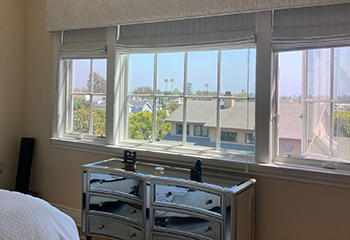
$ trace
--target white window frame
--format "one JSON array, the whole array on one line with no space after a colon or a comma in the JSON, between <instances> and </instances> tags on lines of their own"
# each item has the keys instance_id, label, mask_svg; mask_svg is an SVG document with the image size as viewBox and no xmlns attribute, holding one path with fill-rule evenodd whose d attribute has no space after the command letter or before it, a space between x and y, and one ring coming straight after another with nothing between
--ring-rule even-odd
<instances>
[{"instance_id":1,"label":"white window frame","mask_svg":"<svg viewBox=\"0 0 350 240\"><path fill-rule=\"evenodd\" d=\"M64 132L63 136L67 138L80 139L88 140L92 141L105 142L106 135L99 135L93 134L93 96L106 96L107 98L107 93L93 93L93 81L91 80L90 92L86 93L77 93L73 91L73 64L72 64L75 59L66 59L62 61L62 67L65 74L63 77L63 81L65 84L65 94L66 98L64 102L65 106L65 114L66 118L63 123L64 127ZM86 95L90 96L90 100L89 129L89 133L83 133L73 132L73 109L74 95ZM90 69L91 79L94 79L93 62L96 58L91 58L87 59L76 59L79 60L90 60Z\"/></svg>"},{"instance_id":2,"label":"white window frame","mask_svg":"<svg viewBox=\"0 0 350 240\"><path fill-rule=\"evenodd\" d=\"M271 11L257 12L256 63L256 84L255 149L255 157L245 157L241 158L236 155L219 153L212 151L210 155L204 156L199 152L184 146L180 148L173 147L172 152L161 146L152 150L142 148L135 144L121 143L121 139L126 138L120 134L120 129L126 126L124 120L111 113L124 111L121 107L124 103L124 97L127 93L123 86L122 77L126 74L120 62L114 48L107 48L107 114L106 130L107 134L105 144L94 141L78 140L64 137L62 123L65 118L64 105L61 100L65 98L65 92L60 90L63 84L61 76L63 75L62 67L58 67L60 62L59 51L61 36L61 32L54 32L53 45L53 83L53 112L51 138L52 146L68 149L102 154L122 158L124 150L131 149L138 151L138 158L157 164L173 164L176 159L176 165L182 167L193 167L193 163L200 157L206 169L216 170L242 174L247 173L251 176L261 176L279 178L340 187L349 187L350 168L338 170L324 168L320 161L309 161L306 165L305 160L276 157L277 150L275 141L278 134L275 127L277 119L276 114L278 107L275 103L278 84L276 80L278 68L278 55L272 52L270 39L271 35L272 15ZM117 27L108 27L107 36L107 42L109 46L114 46Z\"/></svg>"},{"instance_id":3,"label":"white window frame","mask_svg":"<svg viewBox=\"0 0 350 240\"><path fill-rule=\"evenodd\" d=\"M130 97L140 97L151 98L153 101L153 109L156 109L156 100L159 98L175 97L183 99L183 132L187 132L187 124L188 126L186 109L188 98L205 99L215 99L217 104L216 111L217 116L216 119L216 147L215 149L216 153L225 152L225 155L228 149L223 150L220 148L221 142L220 136L221 130L220 107L221 101L226 99L231 100L247 100L248 110L249 113L249 101L255 101L255 97L249 97L250 59L250 48L247 48L248 52L247 71L247 97L222 96L218 93L221 91L221 62L222 58L221 55L222 51L210 49L211 50L204 49L200 52L213 51L218 51L217 60L217 77L216 81L217 85L217 95L200 96L188 95L187 92L187 84L188 54L192 52L181 52L184 53L184 94L178 95L171 95L157 94L155 89L158 89L157 68L158 54L154 52L153 94L125 94L128 90L128 84L127 73L125 74L124 83L124 91L119 94L124 94L124 103L126 103ZM174 142L173 144L167 146L167 143L159 143L155 141L156 135L156 111L153 111L153 122L152 141L141 141L126 138L128 127L124 127L123 137L125 138L121 139L121 143L126 142L130 144L136 144L141 145L152 150L155 144L159 144L167 147L171 147L175 145L187 146L187 135L182 134L183 138L181 143ZM232 151L232 155L244 156L242 157L253 159L252 155L250 153L246 154L239 151ZM124 117L124 124L127 126L128 109L125 106ZM130 58L128 54L120 54L124 56L126 61ZM196 147L199 152L206 148ZM141 53L131 53L134 54L143 54ZM193 52L199 52L197 49ZM129 64L127 63L124 65L129 66ZM118 52L115 53L118 57ZM129 70L127 66L126 71ZM206 150L207 154L208 150ZM210 156L209 152L208 156Z\"/></svg>"},{"instance_id":4,"label":"white window frame","mask_svg":"<svg viewBox=\"0 0 350 240\"><path fill-rule=\"evenodd\" d=\"M330 126L330 149L328 157L320 154L312 153L306 151L307 139L307 110L306 105L310 102L325 102L330 104L330 115L333 116L333 107L335 103L344 103L333 99L334 91L334 48L330 48L330 57L331 61L330 68L330 96L329 100L321 99L323 100L307 99L308 91L308 50L303 50L302 53L302 126L301 153L305 155L305 158L300 158L284 156L279 155L279 147L278 124L274 124L274 132L273 139L274 137L273 151L274 155L271 163L280 164L286 164L292 166L298 166L315 168L320 169L328 169L344 171L350 171L350 163L342 162L337 158L333 158L332 145L334 130L334 119L331 117ZM279 53L274 53L274 65L277 67L274 69L275 81L276 85L275 94L277 96L275 100L276 108L274 109L275 123L278 123L279 89L278 85L279 75Z\"/></svg>"}]
</instances>

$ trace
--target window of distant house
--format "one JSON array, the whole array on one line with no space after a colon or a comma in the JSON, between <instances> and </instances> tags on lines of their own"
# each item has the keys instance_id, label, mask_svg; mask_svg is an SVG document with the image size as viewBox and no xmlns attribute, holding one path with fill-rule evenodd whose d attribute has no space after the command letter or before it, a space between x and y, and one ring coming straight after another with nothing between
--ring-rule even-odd
<instances>
[{"instance_id":1,"label":"window of distant house","mask_svg":"<svg viewBox=\"0 0 350 240\"><path fill-rule=\"evenodd\" d=\"M182 135L183 131L183 125L181 124L176 124L176 134L178 134ZM187 125L187 135L189 135L189 125Z\"/></svg>"},{"instance_id":2,"label":"window of distant house","mask_svg":"<svg viewBox=\"0 0 350 240\"><path fill-rule=\"evenodd\" d=\"M254 144L255 142L255 137L253 133L246 133L245 136L245 143L250 144Z\"/></svg>"},{"instance_id":3,"label":"window of distant house","mask_svg":"<svg viewBox=\"0 0 350 240\"><path fill-rule=\"evenodd\" d=\"M194 136L203 136L207 137L208 135L208 129L203 126L197 125L195 125L194 128Z\"/></svg>"},{"instance_id":4,"label":"window of distant house","mask_svg":"<svg viewBox=\"0 0 350 240\"><path fill-rule=\"evenodd\" d=\"M279 68L278 133L278 155L302 158L323 159L327 159L337 161L346 161L350 160L350 47L318 49L313 50L279 53Z\"/></svg>"},{"instance_id":5,"label":"window of distant house","mask_svg":"<svg viewBox=\"0 0 350 240\"><path fill-rule=\"evenodd\" d=\"M66 71L65 77L67 85L66 104L66 110L67 120L65 125L66 133L69 134L75 134L94 135L105 136L106 132L106 66L107 62L106 59L78 59L76 60L65 60L64 63Z\"/></svg>"},{"instance_id":6,"label":"window of distant house","mask_svg":"<svg viewBox=\"0 0 350 240\"><path fill-rule=\"evenodd\" d=\"M217 129L224 128L228 130L233 129L250 130L254 131L255 123L255 49L248 49L184 52L149 54L126 54L128 61L128 72L125 85L127 89L126 101L130 105L138 105L149 106L138 112L128 112L127 139L132 140L150 141L154 143L181 144L188 143L194 148L221 149L237 151L246 155L246 150L240 146L227 143L221 145L221 141L230 142L237 142L237 135L222 139ZM212 136L205 140L192 136L208 136ZM186 125L187 136L182 135L184 125ZM249 149L249 153L254 152L254 147Z\"/></svg>"},{"instance_id":7,"label":"window of distant house","mask_svg":"<svg viewBox=\"0 0 350 240\"><path fill-rule=\"evenodd\" d=\"M237 140L237 133L235 132L228 132L222 131L221 134L221 141L235 142L236 144Z\"/></svg>"}]
</instances>

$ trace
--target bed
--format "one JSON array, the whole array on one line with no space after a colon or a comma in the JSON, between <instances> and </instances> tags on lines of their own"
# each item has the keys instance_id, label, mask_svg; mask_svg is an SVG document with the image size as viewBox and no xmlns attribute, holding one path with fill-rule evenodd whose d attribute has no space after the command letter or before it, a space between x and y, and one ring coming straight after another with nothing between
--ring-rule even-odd
<instances>
[{"instance_id":1,"label":"bed","mask_svg":"<svg viewBox=\"0 0 350 240\"><path fill-rule=\"evenodd\" d=\"M44 200L20 193L0 189L0 240L35 240L79 240L79 236L76 225L72 218L57 209Z\"/></svg>"}]
</instances>

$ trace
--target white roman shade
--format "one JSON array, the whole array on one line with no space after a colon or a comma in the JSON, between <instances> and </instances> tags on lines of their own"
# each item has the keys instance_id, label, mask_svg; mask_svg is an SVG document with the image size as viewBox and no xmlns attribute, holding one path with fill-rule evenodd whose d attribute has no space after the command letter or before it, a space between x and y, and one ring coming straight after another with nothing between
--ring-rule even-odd
<instances>
[{"instance_id":1,"label":"white roman shade","mask_svg":"<svg viewBox=\"0 0 350 240\"><path fill-rule=\"evenodd\" d=\"M94 58L106 58L107 28L96 28L94 29L73 30L61 32L63 33L61 39L62 43L60 47L60 56L64 59L71 59Z\"/></svg>"},{"instance_id":2,"label":"white roman shade","mask_svg":"<svg viewBox=\"0 0 350 240\"><path fill-rule=\"evenodd\" d=\"M346 46L350 45L350 4L341 4L337 5L333 5L283 10L278 10L274 11L274 25L271 39L273 51L283 51L298 50L314 48L324 48L340 46Z\"/></svg>"},{"instance_id":3,"label":"white roman shade","mask_svg":"<svg viewBox=\"0 0 350 240\"><path fill-rule=\"evenodd\" d=\"M130 25L120 27L120 35L116 45L117 53L150 53L193 50L208 49L212 48L216 50L221 49L245 48L253 46L255 42L256 20L256 13L249 13L247 14L240 14L212 17L164 22Z\"/></svg>"}]
</instances>

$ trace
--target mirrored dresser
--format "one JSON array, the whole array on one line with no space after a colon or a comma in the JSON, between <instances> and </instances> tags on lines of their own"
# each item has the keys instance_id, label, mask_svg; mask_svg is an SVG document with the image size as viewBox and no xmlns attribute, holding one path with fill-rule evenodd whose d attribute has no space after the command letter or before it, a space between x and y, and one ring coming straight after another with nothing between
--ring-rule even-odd
<instances>
[{"instance_id":1,"label":"mirrored dresser","mask_svg":"<svg viewBox=\"0 0 350 240\"><path fill-rule=\"evenodd\" d=\"M177 168L164 166L160 167L155 165L139 162L137 166L137 171L127 171L123 169L122 159L110 159L82 166L83 174L82 231L87 240L94 236L103 237L109 239L136 240L193 240L197 239L206 240L254 240L254 191L255 179L243 178L219 175L203 172L203 182L190 181L190 169Z\"/></svg>"}]
</instances>

